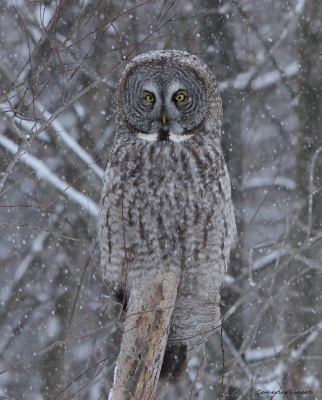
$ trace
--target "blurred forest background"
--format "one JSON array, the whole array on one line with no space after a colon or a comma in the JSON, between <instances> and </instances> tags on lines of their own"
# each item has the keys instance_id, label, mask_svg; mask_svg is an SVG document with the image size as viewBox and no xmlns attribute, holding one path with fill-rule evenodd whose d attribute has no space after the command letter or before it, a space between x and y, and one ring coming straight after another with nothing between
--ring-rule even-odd
<instances>
[{"instance_id":1,"label":"blurred forest background","mask_svg":"<svg viewBox=\"0 0 322 400\"><path fill-rule=\"evenodd\" d=\"M238 237L222 292L223 329L215 332L190 362L186 378L179 387L159 390L158 399L217 399L223 375L223 346L225 375L220 399L258 399L257 390L312 390L313 394L291 395L292 399L322 399L322 301L321 297L322 213L322 2L318 0L197 0L1 0L0 5L0 169L0 399L69 399L106 400L113 383L113 373L122 333L122 323L117 321L119 310L99 274L99 248L97 242L97 221L103 172L114 137L113 97L120 74L135 55L154 49L179 49L196 54L209 65L218 80L224 107L222 143L231 178L238 229ZM287 399L288 395L278 394L273 399ZM263 394L260 399L273 398Z\"/></svg>"}]
</instances>

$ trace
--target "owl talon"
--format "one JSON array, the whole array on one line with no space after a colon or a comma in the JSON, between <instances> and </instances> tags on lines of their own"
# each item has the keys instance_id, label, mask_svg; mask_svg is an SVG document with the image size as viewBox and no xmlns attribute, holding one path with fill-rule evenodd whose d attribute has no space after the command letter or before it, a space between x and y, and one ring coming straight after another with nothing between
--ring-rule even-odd
<instances>
[{"instance_id":1,"label":"owl talon","mask_svg":"<svg viewBox=\"0 0 322 400\"><path fill-rule=\"evenodd\" d=\"M124 288L122 287L118 287L114 294L115 298L116 299L118 303L122 304L123 307L122 307L125 312L127 311L128 302L128 298L129 298L127 291L125 294L124 292Z\"/></svg>"}]
</instances>

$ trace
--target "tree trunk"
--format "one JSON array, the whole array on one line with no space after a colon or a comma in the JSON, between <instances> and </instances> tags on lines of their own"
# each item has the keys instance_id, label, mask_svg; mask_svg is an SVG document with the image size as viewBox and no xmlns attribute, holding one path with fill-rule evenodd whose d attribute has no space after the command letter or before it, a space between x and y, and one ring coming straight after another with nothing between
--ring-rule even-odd
<instances>
[{"instance_id":1,"label":"tree trunk","mask_svg":"<svg viewBox=\"0 0 322 400\"><path fill-rule=\"evenodd\" d=\"M210 66L218 82L233 79L241 72L235 52L234 44L234 8L230 7L224 14L219 13L219 8L223 7L228 4L228 0L223 0L215 3L211 9L212 11L204 16L199 23L199 30L200 38L198 44L198 52L205 53L199 57ZM243 146L241 134L242 92L238 89L231 87L221 93L222 102L224 114L223 119L221 143L231 181L233 203L237 205L241 203L243 195L241 188L242 184L242 174ZM243 339L243 315L239 314L225 324L225 331L238 351ZM237 277L242 269L242 259L239 253L233 252L230 256L229 276ZM235 289L225 284L222 291L222 303L227 304L237 301L239 295ZM237 230L240 234L243 230L243 221L240 207L236 207L235 212ZM194 3L200 5L200 12L204 11L210 5L208 0L199 1ZM209 356L215 357L217 347L209 350ZM211 398L213 389L207 389L207 395Z\"/></svg>"},{"instance_id":2,"label":"tree trunk","mask_svg":"<svg viewBox=\"0 0 322 400\"><path fill-rule=\"evenodd\" d=\"M299 90L299 99L297 110L299 121L299 130L296 154L295 176L296 186L294 193L293 207L294 213L291 235L292 248L297 251L304 243L309 243L313 236L321 232L322 220L322 206L320 189L322 180L322 161L321 152L317 157L313 171L312 218L310 222L309 203L311 163L316 152L322 145L322 121L321 117L322 101L322 61L320 56L322 49L322 33L321 28L322 4L317 0L306 4L303 15L299 23L297 34L300 70L298 78ZM315 268L302 273L308 266L296 258L288 265L288 277L294 281L289 285L288 298L288 303L285 316L287 337L292 338L299 336L292 344L293 349L298 349L308 336L303 334L308 328L318 323L322 317L321 298L322 278ZM317 381L321 381L321 369L314 355L319 354L321 347L320 341L315 339L314 343L310 344L301 355L307 359L296 358L284 377L284 383L285 387L304 390L313 389L312 384L307 383L310 376L314 376ZM300 254L311 260L313 265L320 266L322 255L321 245L310 247ZM295 400L299 400L303 395L291 396Z\"/></svg>"},{"instance_id":3,"label":"tree trunk","mask_svg":"<svg viewBox=\"0 0 322 400\"><path fill-rule=\"evenodd\" d=\"M172 272L160 273L153 277L153 280L142 280L139 288L132 289L122 341L120 354L118 359L118 363L116 367L113 390L109 396L109 400L127 400L131 399L150 400L154 399L156 391L169 331L170 321L174 308L180 276L180 272L176 273Z\"/></svg>"}]
</instances>

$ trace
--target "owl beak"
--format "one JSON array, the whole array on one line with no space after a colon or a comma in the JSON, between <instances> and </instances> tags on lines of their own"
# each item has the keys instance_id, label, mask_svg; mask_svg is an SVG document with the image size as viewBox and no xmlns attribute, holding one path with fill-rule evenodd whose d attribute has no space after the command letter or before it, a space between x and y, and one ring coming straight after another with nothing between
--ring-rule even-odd
<instances>
[{"instance_id":1,"label":"owl beak","mask_svg":"<svg viewBox=\"0 0 322 400\"><path fill-rule=\"evenodd\" d=\"M162 124L161 129L158 140L161 141L168 141L169 139L169 127L170 126L166 125L166 114L163 114L162 117Z\"/></svg>"}]
</instances>

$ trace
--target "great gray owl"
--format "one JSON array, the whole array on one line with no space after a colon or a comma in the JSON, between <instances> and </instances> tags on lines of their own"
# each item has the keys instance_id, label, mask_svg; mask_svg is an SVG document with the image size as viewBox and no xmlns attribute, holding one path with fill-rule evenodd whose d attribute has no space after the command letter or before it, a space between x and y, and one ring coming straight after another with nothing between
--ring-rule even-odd
<instances>
[{"instance_id":1,"label":"great gray owl","mask_svg":"<svg viewBox=\"0 0 322 400\"><path fill-rule=\"evenodd\" d=\"M145 279L156 270L173 269L182 271L176 304L172 317L168 340L160 376L160 380L176 383L185 371L193 349L202 339L220 325L220 291L236 229L231 196L230 182L220 144L222 112L221 100L217 83L209 68L195 56L180 51L153 51L136 57L125 70L118 85L115 102L116 114L116 137L106 168L102 193L99 229L101 248L101 266L104 277L113 283L116 297L119 301L123 301L124 308L137 281Z\"/></svg>"}]
</instances>

